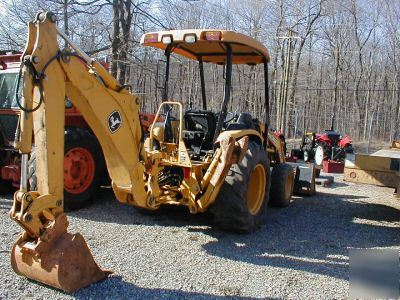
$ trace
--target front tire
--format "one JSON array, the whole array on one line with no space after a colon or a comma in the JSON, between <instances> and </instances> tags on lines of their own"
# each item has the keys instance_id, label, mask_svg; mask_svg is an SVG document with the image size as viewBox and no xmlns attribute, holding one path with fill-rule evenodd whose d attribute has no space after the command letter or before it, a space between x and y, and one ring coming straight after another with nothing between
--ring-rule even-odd
<instances>
[{"instance_id":1,"label":"front tire","mask_svg":"<svg viewBox=\"0 0 400 300\"><path fill-rule=\"evenodd\" d=\"M238 232L250 232L257 228L265 219L267 206L269 199L270 177L270 164L266 153L258 143L250 142L247 152L241 162L232 166L221 188L214 204L210 209L213 216L214 224L221 229Z\"/></svg>"},{"instance_id":2,"label":"front tire","mask_svg":"<svg viewBox=\"0 0 400 300\"><path fill-rule=\"evenodd\" d=\"M270 201L273 206L284 207L288 206L290 204L293 193L294 184L295 176L293 168L289 165L284 163L278 163L273 169L271 175Z\"/></svg>"},{"instance_id":3,"label":"front tire","mask_svg":"<svg viewBox=\"0 0 400 300\"><path fill-rule=\"evenodd\" d=\"M105 170L105 166L102 151L98 142L94 135L90 133L87 129L81 128L66 128L65 131L64 181L64 207L65 211L69 211L76 210L88 205L94 193L98 190L100 183L104 176ZM36 165L36 157L34 149L28 163L28 177L31 190L37 190Z\"/></svg>"}]
</instances>

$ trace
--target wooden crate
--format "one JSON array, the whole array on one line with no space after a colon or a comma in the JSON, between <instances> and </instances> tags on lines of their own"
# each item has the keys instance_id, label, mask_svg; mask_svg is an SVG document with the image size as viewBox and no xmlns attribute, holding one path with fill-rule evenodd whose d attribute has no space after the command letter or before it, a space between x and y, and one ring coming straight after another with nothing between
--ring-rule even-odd
<instances>
[{"instance_id":1,"label":"wooden crate","mask_svg":"<svg viewBox=\"0 0 400 300\"><path fill-rule=\"evenodd\" d=\"M394 188L397 190L397 195L400 195L400 149L393 148L389 150L381 150L371 155L358 154L354 156L350 156L346 159L344 173L344 180L349 182L362 183L380 186L384 186Z\"/></svg>"}]
</instances>

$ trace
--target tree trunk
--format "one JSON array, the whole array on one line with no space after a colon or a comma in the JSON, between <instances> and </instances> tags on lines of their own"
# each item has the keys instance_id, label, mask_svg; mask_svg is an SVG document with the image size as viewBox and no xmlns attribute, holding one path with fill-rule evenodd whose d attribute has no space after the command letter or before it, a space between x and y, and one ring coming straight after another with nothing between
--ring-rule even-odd
<instances>
[{"instance_id":1,"label":"tree trunk","mask_svg":"<svg viewBox=\"0 0 400 300\"><path fill-rule=\"evenodd\" d=\"M118 74L118 70L119 50L121 45L120 36L120 3L119 5L120 0L113 0L113 23L112 21L113 26L112 37L111 46L112 56L111 69L111 73L114 78L117 78Z\"/></svg>"}]
</instances>

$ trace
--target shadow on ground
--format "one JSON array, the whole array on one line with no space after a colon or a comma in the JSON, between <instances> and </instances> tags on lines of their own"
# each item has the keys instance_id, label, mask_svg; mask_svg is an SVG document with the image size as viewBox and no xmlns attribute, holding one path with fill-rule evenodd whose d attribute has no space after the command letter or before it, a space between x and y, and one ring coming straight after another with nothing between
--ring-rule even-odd
<instances>
[{"instance_id":1,"label":"shadow on ground","mask_svg":"<svg viewBox=\"0 0 400 300\"><path fill-rule=\"evenodd\" d=\"M121 299L226 299L226 296L221 296L210 294L170 289L150 288L143 288L129 282L124 281L122 277L118 276L113 276L108 279L97 284L81 290L72 295L78 299L97 298L93 295L97 295L99 290L102 291L100 298L105 299L113 298L117 295L116 291L123 291L123 295L121 295ZM245 297L228 293L229 298L240 299L253 299L255 298ZM262 298L265 299L275 299L273 298Z\"/></svg>"},{"instance_id":2,"label":"shadow on ground","mask_svg":"<svg viewBox=\"0 0 400 300\"><path fill-rule=\"evenodd\" d=\"M98 221L126 224L138 224L146 226L158 226L186 227L189 232L199 232L213 237L213 240L201 246L209 255L256 265L261 265L293 269L344 279L348 279L348 248L357 248L388 247L400 245L400 211L394 207L362 201L367 197L351 195L341 195L319 192L316 196L306 197L296 197L296 201L286 208L280 209L270 208L268 214L266 222L258 230L251 234L243 235L220 231L211 227L210 217L206 215L190 215L186 209L173 207L164 209L155 215L143 215L132 207L112 202L113 197L112 192L107 191L91 207L73 214L79 218L86 218ZM108 211L106 215L93 213L92 209ZM112 209L116 204L119 209Z\"/></svg>"},{"instance_id":3,"label":"shadow on ground","mask_svg":"<svg viewBox=\"0 0 400 300\"><path fill-rule=\"evenodd\" d=\"M40 285L46 288L54 290L66 296L72 296L76 299L115 299L116 295L119 295L118 299L224 299L228 296L230 298L244 300L253 298L235 295L228 291L227 296L220 296L216 295L197 292L184 291L175 289L144 288L123 280L124 279L120 276L113 275L104 280L91 285L76 292L70 293L64 292L36 281L28 279L32 283ZM277 298L262 298L265 299L279 299Z\"/></svg>"}]
</instances>

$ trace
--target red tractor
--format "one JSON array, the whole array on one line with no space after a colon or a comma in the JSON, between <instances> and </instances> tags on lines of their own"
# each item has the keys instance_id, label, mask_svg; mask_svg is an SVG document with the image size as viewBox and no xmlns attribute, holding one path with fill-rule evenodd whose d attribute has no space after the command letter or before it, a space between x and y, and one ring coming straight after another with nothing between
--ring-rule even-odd
<instances>
[{"instance_id":1,"label":"red tractor","mask_svg":"<svg viewBox=\"0 0 400 300\"><path fill-rule=\"evenodd\" d=\"M347 135L343 136L333 130L325 130L325 133L320 134L313 132L307 132L303 137L302 143L300 149L296 149L292 150L292 156L302 159L306 162L314 161L317 166L322 166L324 160L328 160L338 162L344 162L347 153L353 153L354 151L351 138Z\"/></svg>"},{"instance_id":2,"label":"red tractor","mask_svg":"<svg viewBox=\"0 0 400 300\"><path fill-rule=\"evenodd\" d=\"M79 209L87 204L102 182L107 182L108 178L102 151L95 136L79 112L68 99L66 99L65 126L65 149L64 172L64 189L65 209L70 210ZM15 187L19 187L20 175L20 155L14 147L15 134L18 126L20 110L15 96L18 91L18 82L20 66L20 53L14 51L0 52L0 178L2 185L9 183ZM33 189L36 185L35 155L33 151L29 163L29 182ZM140 118L143 131L146 132L154 119L155 115L141 113Z\"/></svg>"}]
</instances>

